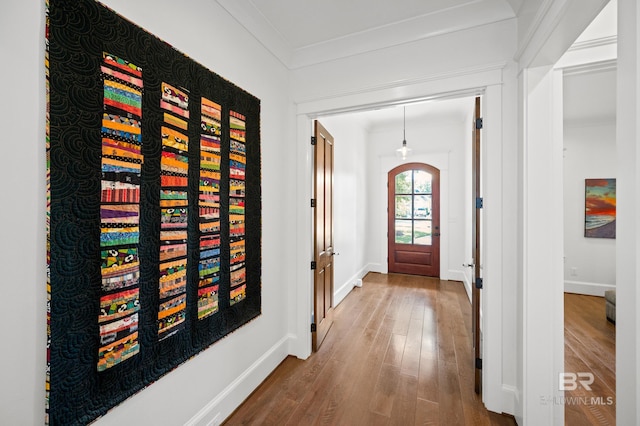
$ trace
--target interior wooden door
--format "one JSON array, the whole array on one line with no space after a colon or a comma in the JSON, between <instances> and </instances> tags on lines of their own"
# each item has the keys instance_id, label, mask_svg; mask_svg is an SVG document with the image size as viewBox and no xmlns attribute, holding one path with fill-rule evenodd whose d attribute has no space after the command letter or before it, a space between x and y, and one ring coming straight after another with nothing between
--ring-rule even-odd
<instances>
[{"instance_id":1,"label":"interior wooden door","mask_svg":"<svg viewBox=\"0 0 640 426\"><path fill-rule=\"evenodd\" d=\"M388 270L392 273L402 273L436 277L440 276L440 243L439 204L440 200L439 169L423 163L407 163L391 170L388 174Z\"/></svg>"},{"instance_id":2,"label":"interior wooden door","mask_svg":"<svg viewBox=\"0 0 640 426\"><path fill-rule=\"evenodd\" d=\"M314 318L312 324L312 345L314 352L319 348L326 336L333 322L333 289L334 285L333 278L334 273L333 262L334 249L333 244L333 171L334 164L333 157L334 139L331 135L319 122L315 120L314 191L315 208L314 213L314 260L315 264L314 283Z\"/></svg>"},{"instance_id":3,"label":"interior wooden door","mask_svg":"<svg viewBox=\"0 0 640 426\"><path fill-rule=\"evenodd\" d=\"M476 96L473 128L472 135L472 182L473 202L475 209L472 218L472 251L473 257L472 316L473 342L475 362L475 368L474 387L476 393L480 393L482 385L481 381L482 377L481 370L482 366L481 351L480 307L482 282L481 273L481 211L483 203L481 193L481 136L482 122L480 110L480 98Z\"/></svg>"}]
</instances>

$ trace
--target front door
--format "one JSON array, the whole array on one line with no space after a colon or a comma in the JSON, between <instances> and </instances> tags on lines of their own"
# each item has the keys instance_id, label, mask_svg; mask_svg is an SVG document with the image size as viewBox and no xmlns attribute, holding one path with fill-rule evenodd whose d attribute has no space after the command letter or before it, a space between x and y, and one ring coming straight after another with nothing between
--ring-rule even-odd
<instances>
[{"instance_id":1,"label":"front door","mask_svg":"<svg viewBox=\"0 0 640 426\"><path fill-rule=\"evenodd\" d=\"M333 259L334 252L333 241L333 207L332 203L333 195L333 154L334 140L330 133L316 120L315 123L314 195L315 204L314 215L314 260L315 264L314 283L314 319L312 325L312 350L317 351L327 334L333 322Z\"/></svg>"},{"instance_id":2,"label":"front door","mask_svg":"<svg viewBox=\"0 0 640 426\"><path fill-rule=\"evenodd\" d=\"M393 273L401 273L439 277L440 267L439 183L439 169L423 163L408 163L395 168L388 173L388 272Z\"/></svg>"}]
</instances>

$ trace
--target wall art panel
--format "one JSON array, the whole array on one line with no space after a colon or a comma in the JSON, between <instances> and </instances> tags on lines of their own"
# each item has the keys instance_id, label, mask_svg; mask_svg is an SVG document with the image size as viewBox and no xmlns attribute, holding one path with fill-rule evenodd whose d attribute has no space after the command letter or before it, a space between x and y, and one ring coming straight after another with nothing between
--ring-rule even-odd
<instances>
[{"instance_id":1,"label":"wall art panel","mask_svg":"<svg viewBox=\"0 0 640 426\"><path fill-rule=\"evenodd\" d=\"M87 424L261 313L261 224L260 101L256 98L94 0L51 0L47 1L46 99L48 315L46 423L54 425Z\"/></svg>"},{"instance_id":2,"label":"wall art panel","mask_svg":"<svg viewBox=\"0 0 640 426\"><path fill-rule=\"evenodd\" d=\"M615 239L616 235L616 178L609 178L607 179L585 179L585 229L584 233L585 237L596 238L608 238Z\"/></svg>"}]
</instances>

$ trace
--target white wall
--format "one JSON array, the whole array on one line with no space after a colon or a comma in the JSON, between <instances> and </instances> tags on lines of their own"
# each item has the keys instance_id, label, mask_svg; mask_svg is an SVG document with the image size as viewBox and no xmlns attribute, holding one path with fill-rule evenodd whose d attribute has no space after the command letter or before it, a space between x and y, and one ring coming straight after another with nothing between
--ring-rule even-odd
<instances>
[{"instance_id":1,"label":"white wall","mask_svg":"<svg viewBox=\"0 0 640 426\"><path fill-rule=\"evenodd\" d=\"M294 168L282 166L294 162L295 152L290 149L294 130L293 107L289 97L289 73L254 38L250 36L215 2L203 0L191 1L188 7L179 7L171 0L107 0L107 5L201 63L261 99L263 238L262 315L187 362L111 411L95 424L154 424L159 425L204 424L219 412L222 418L229 414L287 354L287 317L289 288L294 282L285 269L285 261L295 248L295 232L285 232L290 226L281 206L294 204L295 184ZM0 299L9 301L0 312L0 339L3 343L0 367L0 423L15 425L42 425L44 417L45 347L46 340L45 237L44 74L44 2L37 0L8 1L0 17L0 42L3 54L12 59L14 65L1 68L6 99L11 101L2 103L2 113L4 146L11 150L12 160L0 167L0 177L6 184L1 194L13 207L2 209L1 217L5 226L0 227L0 246L3 275L0 285ZM173 398L177 388L183 396L177 405ZM177 21L190 22L188 27L166 24Z\"/></svg>"},{"instance_id":2,"label":"white wall","mask_svg":"<svg viewBox=\"0 0 640 426\"><path fill-rule=\"evenodd\" d=\"M470 172L465 161L465 150L471 143L470 123L461 121L450 123L436 122L432 123L407 121L406 137L408 146L413 149L412 156L405 161L395 157L395 150L402 144L402 126L393 128L385 127L377 128L373 126L368 135L367 155L369 168L367 181L371 184L370 193L367 232L371 239L368 249L367 257L373 269L387 273L388 242L387 237L387 174L392 168L407 162L422 162L440 169L440 191L441 261L440 278L464 281L464 269L465 255L468 251L465 245L465 201L470 202L465 198L470 181ZM469 98L469 109L473 108L473 98Z\"/></svg>"},{"instance_id":3,"label":"white wall","mask_svg":"<svg viewBox=\"0 0 640 426\"><path fill-rule=\"evenodd\" d=\"M565 256L564 269L565 291L603 296L605 289L615 286L615 239L584 238L585 190L585 178L616 178L616 140L615 123L606 124L598 124L578 126L565 126L564 133L564 219Z\"/></svg>"},{"instance_id":4,"label":"white wall","mask_svg":"<svg viewBox=\"0 0 640 426\"><path fill-rule=\"evenodd\" d=\"M3 274L0 284L0 300L11 301L0 312L0 339L3 343L0 366L0 423L20 425L44 424L44 399L46 338L45 207L44 48L44 2L36 0L26 1L15 0L4 5L5 9L0 16L0 50L20 66L2 67L0 75L6 83L4 96L12 102L2 102L0 120L5 133L3 146L9 148L8 141L13 141L11 148L13 160L5 162L0 169L0 180L15 183L4 186L1 192L4 199L13 201L14 209L2 209L0 216L2 223L12 225L0 227L0 263Z\"/></svg>"},{"instance_id":5,"label":"white wall","mask_svg":"<svg viewBox=\"0 0 640 426\"><path fill-rule=\"evenodd\" d=\"M337 254L334 258L334 305L339 304L354 286L356 280L361 278L369 271L365 257L365 253L369 240L366 230L366 225L368 216L367 207L367 167L366 158L363 154L367 148L366 134L363 128L350 120L349 115L344 116L324 117L318 119L334 138L334 250Z\"/></svg>"}]
</instances>

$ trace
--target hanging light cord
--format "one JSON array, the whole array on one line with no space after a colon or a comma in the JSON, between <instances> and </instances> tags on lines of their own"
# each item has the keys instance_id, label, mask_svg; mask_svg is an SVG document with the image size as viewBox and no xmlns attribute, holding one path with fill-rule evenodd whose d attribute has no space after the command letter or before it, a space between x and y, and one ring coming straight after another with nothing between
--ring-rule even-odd
<instances>
[{"instance_id":1,"label":"hanging light cord","mask_svg":"<svg viewBox=\"0 0 640 426\"><path fill-rule=\"evenodd\" d=\"M403 109L403 146L406 146L406 106L404 106Z\"/></svg>"}]
</instances>

